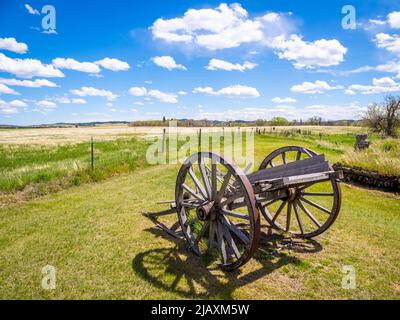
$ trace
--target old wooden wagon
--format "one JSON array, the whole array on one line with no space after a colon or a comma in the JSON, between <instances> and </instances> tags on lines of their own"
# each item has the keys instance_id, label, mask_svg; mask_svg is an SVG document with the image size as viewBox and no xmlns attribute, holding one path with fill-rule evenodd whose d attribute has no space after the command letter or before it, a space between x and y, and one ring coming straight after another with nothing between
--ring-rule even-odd
<instances>
[{"instance_id":1,"label":"old wooden wagon","mask_svg":"<svg viewBox=\"0 0 400 320\"><path fill-rule=\"evenodd\" d=\"M258 170L247 175L231 162L212 152L198 152L187 158L179 171L176 182L175 200L171 202L171 208L162 212L146 214L154 222L165 231L172 235L186 239L192 251L198 255L208 254L215 255L220 261L221 267L226 270L233 270L245 264L253 255L257 249L260 236L260 212L267 221L270 227L295 237L312 238L326 231L336 219L340 210L341 202L340 184L341 172L332 169L323 155L319 155L309 149L297 146L288 146L273 151L263 160ZM160 216L177 213L178 220L170 227L159 221Z\"/></svg>"}]
</instances>

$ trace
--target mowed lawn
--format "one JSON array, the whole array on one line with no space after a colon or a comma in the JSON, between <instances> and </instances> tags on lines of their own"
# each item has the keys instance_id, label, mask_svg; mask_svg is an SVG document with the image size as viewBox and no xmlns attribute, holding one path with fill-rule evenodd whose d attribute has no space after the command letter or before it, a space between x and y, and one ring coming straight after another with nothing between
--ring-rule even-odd
<instances>
[{"instance_id":1,"label":"mowed lawn","mask_svg":"<svg viewBox=\"0 0 400 320\"><path fill-rule=\"evenodd\" d=\"M188 251L184 242L172 238L162 233L140 213L165 208L155 202L173 198L176 177L178 166L165 165L145 168L100 182L78 186L28 202L6 206L0 209L0 298L53 299L181 299L185 298L248 299L332 299L348 298L359 299L400 298L400 201L397 195L342 185L343 197L342 210L337 221L326 233L312 241L295 240L293 247L274 252L275 246L282 246L283 240L277 237L273 242L259 244L265 252L258 252L254 258L239 270L227 274L213 264L209 265ZM281 146L300 143L291 139L275 138L257 139L257 164L271 151ZM45 290L41 288L42 267L49 264L57 269L57 281L55 290ZM356 270L356 289L342 289L342 267L351 265ZM341 155L333 151L315 149L320 152L326 151L329 159L334 160Z\"/></svg>"}]
</instances>

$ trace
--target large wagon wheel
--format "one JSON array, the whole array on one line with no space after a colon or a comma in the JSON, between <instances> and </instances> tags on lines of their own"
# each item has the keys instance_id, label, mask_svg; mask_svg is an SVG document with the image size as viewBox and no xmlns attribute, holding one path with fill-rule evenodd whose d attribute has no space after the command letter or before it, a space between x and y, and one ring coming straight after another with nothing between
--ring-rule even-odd
<instances>
[{"instance_id":1,"label":"large wagon wheel","mask_svg":"<svg viewBox=\"0 0 400 320\"><path fill-rule=\"evenodd\" d=\"M325 182L309 183L291 188L287 190L288 196L277 200L263 202L258 204L260 211L270 224L274 228L287 232L297 237L306 238L312 238L324 232L330 227L337 217L340 210L341 200L341 194L339 182L333 178ZM260 166L260 170L315 156L315 152L309 149L297 146L288 146L276 150L269 154L264 160Z\"/></svg>"},{"instance_id":2,"label":"large wagon wheel","mask_svg":"<svg viewBox=\"0 0 400 320\"><path fill-rule=\"evenodd\" d=\"M199 152L189 157L181 167L176 182L176 201L178 217L184 234L192 251L198 255L218 253L221 267L226 270L233 270L245 264L252 256L257 249L260 230L259 212L256 206L253 189L248 179L240 169L220 156L210 152ZM232 203L236 203L234 211L230 210Z\"/></svg>"}]
</instances>

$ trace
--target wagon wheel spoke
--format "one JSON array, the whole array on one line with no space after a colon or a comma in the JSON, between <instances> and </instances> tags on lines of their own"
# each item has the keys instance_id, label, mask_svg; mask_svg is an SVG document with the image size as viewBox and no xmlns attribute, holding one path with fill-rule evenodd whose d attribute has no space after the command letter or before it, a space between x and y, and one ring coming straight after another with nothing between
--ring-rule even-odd
<instances>
[{"instance_id":1,"label":"wagon wheel spoke","mask_svg":"<svg viewBox=\"0 0 400 320\"><path fill-rule=\"evenodd\" d=\"M220 203L221 207L223 207L229 204L234 202L236 200L242 197L243 196L240 192L236 192L238 193L235 193L231 195L223 201Z\"/></svg>"},{"instance_id":2,"label":"wagon wheel spoke","mask_svg":"<svg viewBox=\"0 0 400 320\"><path fill-rule=\"evenodd\" d=\"M301 192L300 194L303 196L334 196L334 193L318 192Z\"/></svg>"},{"instance_id":3,"label":"wagon wheel spoke","mask_svg":"<svg viewBox=\"0 0 400 320\"><path fill-rule=\"evenodd\" d=\"M286 158L286 154L284 151L282 154L282 160L283 164L286 164L287 162Z\"/></svg>"},{"instance_id":4,"label":"wagon wheel spoke","mask_svg":"<svg viewBox=\"0 0 400 320\"><path fill-rule=\"evenodd\" d=\"M223 234L223 235L227 241L228 246L229 246L238 260L239 258L240 260L241 256L240 252L237 246L226 225L221 222L220 224Z\"/></svg>"},{"instance_id":5,"label":"wagon wheel spoke","mask_svg":"<svg viewBox=\"0 0 400 320\"><path fill-rule=\"evenodd\" d=\"M263 205L263 207L267 207L280 200L279 198L272 200Z\"/></svg>"},{"instance_id":6,"label":"wagon wheel spoke","mask_svg":"<svg viewBox=\"0 0 400 320\"><path fill-rule=\"evenodd\" d=\"M309 150L303 148L304 153L306 153L309 157L313 157L313 155L309 152L311 151L307 151Z\"/></svg>"},{"instance_id":7,"label":"wagon wheel spoke","mask_svg":"<svg viewBox=\"0 0 400 320\"><path fill-rule=\"evenodd\" d=\"M294 201L293 206L295 213L296 217L300 230L301 234L304 234L304 229L302 221L299 210L298 209L296 202L295 203Z\"/></svg>"},{"instance_id":8,"label":"wagon wheel spoke","mask_svg":"<svg viewBox=\"0 0 400 320\"><path fill-rule=\"evenodd\" d=\"M272 160L269 162L269 163L271 167L275 167L275 166Z\"/></svg>"},{"instance_id":9,"label":"wagon wheel spoke","mask_svg":"<svg viewBox=\"0 0 400 320\"><path fill-rule=\"evenodd\" d=\"M310 213L308 209L304 206L300 200L297 200L297 202L299 206L302 210L310 219L316 226L320 228L321 226L321 225L317 219Z\"/></svg>"},{"instance_id":10,"label":"wagon wheel spoke","mask_svg":"<svg viewBox=\"0 0 400 320\"><path fill-rule=\"evenodd\" d=\"M286 231L289 232L290 228L291 218L291 214L292 204L289 200L288 202L287 212L286 223Z\"/></svg>"},{"instance_id":11,"label":"wagon wheel spoke","mask_svg":"<svg viewBox=\"0 0 400 320\"><path fill-rule=\"evenodd\" d=\"M192 202L182 201L181 204L183 207L190 209L195 209L199 207L204 203L202 202Z\"/></svg>"},{"instance_id":12,"label":"wagon wheel spoke","mask_svg":"<svg viewBox=\"0 0 400 320\"><path fill-rule=\"evenodd\" d=\"M198 194L187 185L183 183L182 186L182 187L198 200L205 201L205 199Z\"/></svg>"},{"instance_id":13,"label":"wagon wheel spoke","mask_svg":"<svg viewBox=\"0 0 400 320\"><path fill-rule=\"evenodd\" d=\"M274 216L272 220L274 223L284 208L287 202L288 201L283 201L280 206L276 212L275 216Z\"/></svg>"},{"instance_id":14,"label":"wagon wheel spoke","mask_svg":"<svg viewBox=\"0 0 400 320\"><path fill-rule=\"evenodd\" d=\"M215 200L217 203L220 202L224 195L229 183L231 177L231 173L229 171L224 177L221 188L220 189Z\"/></svg>"},{"instance_id":15,"label":"wagon wheel spoke","mask_svg":"<svg viewBox=\"0 0 400 320\"><path fill-rule=\"evenodd\" d=\"M216 199L217 195L217 165L214 163L212 163L211 176L211 199L214 200Z\"/></svg>"},{"instance_id":16,"label":"wagon wheel spoke","mask_svg":"<svg viewBox=\"0 0 400 320\"><path fill-rule=\"evenodd\" d=\"M226 215L237 218L246 220L250 220L250 219L249 215L245 215L241 213L239 213L232 211L224 209L222 209L222 212Z\"/></svg>"},{"instance_id":17,"label":"wagon wheel spoke","mask_svg":"<svg viewBox=\"0 0 400 320\"><path fill-rule=\"evenodd\" d=\"M312 201L308 199L301 196L300 195L300 199L304 202L305 202L314 207L330 215L331 213L331 211Z\"/></svg>"},{"instance_id":18,"label":"wagon wheel spoke","mask_svg":"<svg viewBox=\"0 0 400 320\"><path fill-rule=\"evenodd\" d=\"M213 220L211 223L210 221L209 236L208 248L210 251L214 247L215 239L216 228L215 223Z\"/></svg>"},{"instance_id":19,"label":"wagon wheel spoke","mask_svg":"<svg viewBox=\"0 0 400 320\"><path fill-rule=\"evenodd\" d=\"M224 215L222 218L222 221L228 228L230 230L245 244L248 245L250 242L250 240L247 235L246 235L234 224L226 217Z\"/></svg>"},{"instance_id":20,"label":"wagon wheel spoke","mask_svg":"<svg viewBox=\"0 0 400 320\"><path fill-rule=\"evenodd\" d=\"M203 226L196 238L193 245L196 246L197 246L201 239L202 238L209 227L210 223L211 222L207 221L203 224Z\"/></svg>"},{"instance_id":21,"label":"wagon wheel spoke","mask_svg":"<svg viewBox=\"0 0 400 320\"><path fill-rule=\"evenodd\" d=\"M222 229L220 224L217 220L216 224L217 228L217 233L216 231L218 246L221 256L223 264L226 264L227 260L227 254L226 249L225 242L222 235Z\"/></svg>"},{"instance_id":22,"label":"wagon wheel spoke","mask_svg":"<svg viewBox=\"0 0 400 320\"><path fill-rule=\"evenodd\" d=\"M199 169L204 185L205 185L205 189L207 196L208 199L211 199L211 187L205 167L204 163L203 162L199 162L198 167L199 165Z\"/></svg>"},{"instance_id":23,"label":"wagon wheel spoke","mask_svg":"<svg viewBox=\"0 0 400 320\"><path fill-rule=\"evenodd\" d=\"M193 168L190 168L188 172L196 187L199 191L203 197L204 198L206 199L207 198L207 194L205 190L200 182L196 176L193 170Z\"/></svg>"}]
</instances>

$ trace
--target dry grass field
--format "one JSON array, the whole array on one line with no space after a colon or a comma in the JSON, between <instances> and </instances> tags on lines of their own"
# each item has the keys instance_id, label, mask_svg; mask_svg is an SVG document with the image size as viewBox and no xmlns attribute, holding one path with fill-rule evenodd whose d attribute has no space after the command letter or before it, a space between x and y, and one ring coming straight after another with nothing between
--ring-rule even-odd
<instances>
[{"instance_id":1,"label":"dry grass field","mask_svg":"<svg viewBox=\"0 0 400 320\"><path fill-rule=\"evenodd\" d=\"M133 135L147 135L152 136L162 134L163 127L130 127L126 125L104 125L104 126L68 128L11 129L0 129L0 144L58 144L75 143L89 141L92 136L96 139L103 140L112 140L121 137L125 137ZM345 133L356 133L364 130L360 127L354 127L332 126L327 127L315 126L289 126L291 127L282 126L280 127L258 127L262 130L264 129L268 132L274 131L281 132L287 130L294 130L298 129L305 130L309 130L314 133L336 134ZM197 133L199 129L195 127L191 128L181 127L177 130L181 133L185 134ZM204 132L221 132L223 128L217 127L206 127L201 129ZM233 131L239 129L236 127L224 127L228 131ZM243 128L240 130L251 130L248 128Z\"/></svg>"}]
</instances>

